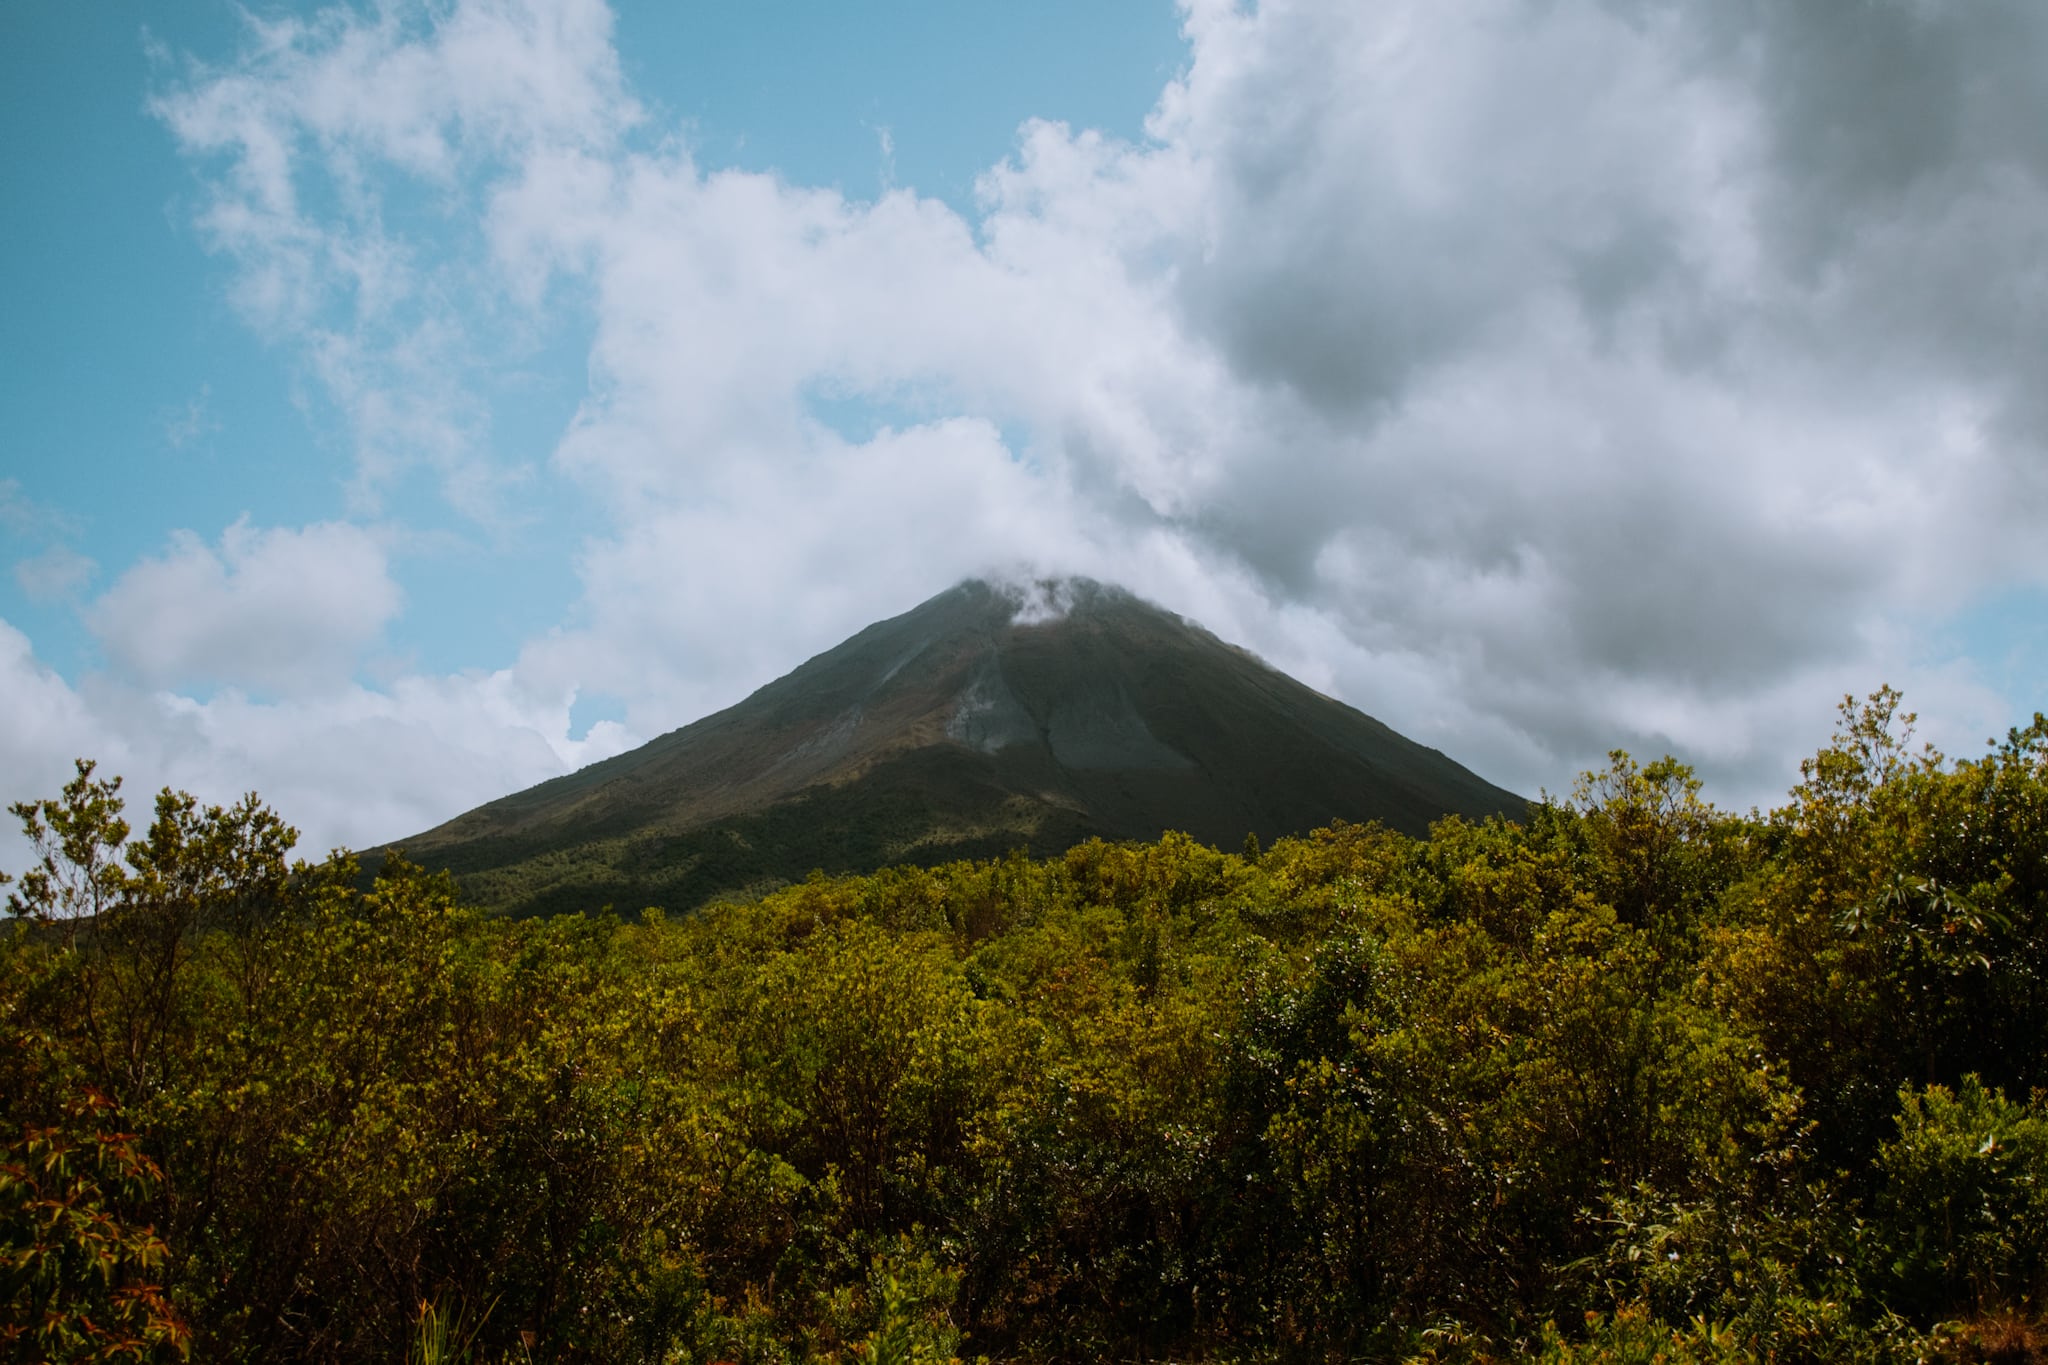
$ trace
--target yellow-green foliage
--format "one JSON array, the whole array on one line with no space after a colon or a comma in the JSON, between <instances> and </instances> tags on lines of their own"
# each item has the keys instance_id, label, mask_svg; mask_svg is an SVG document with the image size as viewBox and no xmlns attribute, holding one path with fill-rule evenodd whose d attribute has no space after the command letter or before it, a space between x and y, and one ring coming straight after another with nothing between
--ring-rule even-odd
<instances>
[{"instance_id":1,"label":"yellow-green foliage","mask_svg":"<svg viewBox=\"0 0 2048 1365\"><path fill-rule=\"evenodd\" d=\"M2037 1339L2048 1252L2048 732L2040 721L1972 763L1909 752L1894 694L1853 706L1784 809L1743 818L1713 810L1682 766L1621 756L1521 825L1445 823L1426 841L1350 826L1226 855L1183 838L812 881L685 918L490 920L458 905L449 882L395 861L365 890L348 862L287 865L290 830L254 800L218 810L166 793L147 832L129 840L116 789L85 765L62 797L18 808L38 849L0 938L0 1065L8 1359L85 1354L274 1360L939 1361L974 1355L1031 1359L1907 1360Z\"/></svg>"}]
</instances>

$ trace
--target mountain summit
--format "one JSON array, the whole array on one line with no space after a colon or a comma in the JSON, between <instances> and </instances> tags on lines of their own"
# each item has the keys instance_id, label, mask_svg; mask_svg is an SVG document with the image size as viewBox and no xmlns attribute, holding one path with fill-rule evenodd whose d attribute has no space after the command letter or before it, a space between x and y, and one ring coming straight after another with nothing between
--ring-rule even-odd
<instances>
[{"instance_id":1,"label":"mountain summit","mask_svg":"<svg viewBox=\"0 0 2048 1365\"><path fill-rule=\"evenodd\" d=\"M1171 829L1232 849L1250 832L1266 840L1343 820L1373 821L1418 835L1442 815L1519 814L1524 801L1354 709L1308 688L1181 618L1108 585L1074 578L1020 587L970 580L858 634L731 707L629 752L481 807L401 844L408 857L455 873L480 904L515 912L654 905L681 911L716 896L800 878L812 868L844 871L999 854L1019 845L1042 857L1090 837L1151 839Z\"/></svg>"}]
</instances>

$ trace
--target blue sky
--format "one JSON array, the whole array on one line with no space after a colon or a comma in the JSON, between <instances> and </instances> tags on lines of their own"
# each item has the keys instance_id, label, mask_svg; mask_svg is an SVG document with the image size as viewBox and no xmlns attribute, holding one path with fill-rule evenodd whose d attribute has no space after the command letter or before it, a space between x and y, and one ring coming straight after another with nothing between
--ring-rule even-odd
<instances>
[{"instance_id":1,"label":"blue sky","mask_svg":"<svg viewBox=\"0 0 2048 1365\"><path fill-rule=\"evenodd\" d=\"M54 790L76 754L217 800L257 787L321 845L388 840L693 719L967 573L1083 572L1124 582L1512 787L1559 790L1612 747L1683 755L1734 805L1782 793L1846 692L1900 683L1931 736L1962 753L2048 704L2048 416L2032 366L2048 336L2037 226L2048 219L2048 124L2037 88L2048 18L2023 0L1936 11L1901 1L1782 10L1674 0L1628 12L1590 0L1227 3L604 5L595 0L447 0L283 6L33 3L0 17L0 116L6 130L0 343L0 679L16 703L0 727L7 800Z\"/></svg>"}]
</instances>

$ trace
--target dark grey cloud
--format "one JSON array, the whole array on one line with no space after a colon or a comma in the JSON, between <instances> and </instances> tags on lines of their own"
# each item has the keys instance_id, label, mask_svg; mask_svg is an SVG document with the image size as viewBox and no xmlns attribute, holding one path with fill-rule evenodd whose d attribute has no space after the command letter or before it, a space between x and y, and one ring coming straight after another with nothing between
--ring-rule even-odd
<instances>
[{"instance_id":1,"label":"dark grey cloud","mask_svg":"<svg viewBox=\"0 0 2048 1365\"><path fill-rule=\"evenodd\" d=\"M1172 283L1182 325L1221 354L1244 391L1224 472L1185 524L1284 600L1329 613L1362 648L1461 658L1456 685L1479 711L1511 712L1537 750L1580 757L1590 734L1686 739L1631 717L1625 693L1687 699L1701 717L1773 695L1795 678L1914 667L1904 622L1953 609L2001 578L2048 576L2035 525L2043 512L2044 389L2035 373L2048 330L2048 10L2026 3L1545 3L1210 6L1190 11L1197 61L1161 126L1192 158L1204 188ZM1725 771L1752 784L1787 761L1761 743Z\"/></svg>"}]
</instances>

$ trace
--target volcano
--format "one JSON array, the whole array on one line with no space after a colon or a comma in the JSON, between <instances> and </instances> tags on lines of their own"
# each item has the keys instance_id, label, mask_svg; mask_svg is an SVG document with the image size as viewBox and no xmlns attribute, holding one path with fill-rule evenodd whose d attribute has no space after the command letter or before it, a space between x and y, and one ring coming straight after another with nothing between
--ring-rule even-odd
<instances>
[{"instance_id":1,"label":"volcano","mask_svg":"<svg viewBox=\"0 0 2048 1365\"><path fill-rule=\"evenodd\" d=\"M757 892L807 875L1000 855L1017 848L1045 857L1092 837L1148 840L1175 829L1225 849L1344 821L1377 822L1418 836L1444 815L1520 817L1526 801L1176 616L1113 586L1072 578L1022 587L971 580L857 634L731 707L628 752L483 806L397 845L409 859L452 872L474 903L513 914L655 906L678 912L717 897Z\"/></svg>"}]
</instances>

